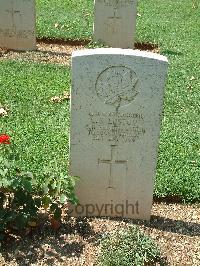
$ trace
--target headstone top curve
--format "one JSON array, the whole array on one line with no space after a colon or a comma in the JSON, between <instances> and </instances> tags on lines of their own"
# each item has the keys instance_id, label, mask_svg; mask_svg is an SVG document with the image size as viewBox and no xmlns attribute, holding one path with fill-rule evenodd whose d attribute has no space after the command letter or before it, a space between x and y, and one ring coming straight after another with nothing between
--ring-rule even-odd
<instances>
[{"instance_id":1,"label":"headstone top curve","mask_svg":"<svg viewBox=\"0 0 200 266\"><path fill-rule=\"evenodd\" d=\"M94 49L87 49L74 51L72 54L72 58L84 56L101 55L119 55L141 57L163 61L167 63L168 63L168 61L167 57L159 54L145 51L128 49L116 48L98 48Z\"/></svg>"}]
</instances>

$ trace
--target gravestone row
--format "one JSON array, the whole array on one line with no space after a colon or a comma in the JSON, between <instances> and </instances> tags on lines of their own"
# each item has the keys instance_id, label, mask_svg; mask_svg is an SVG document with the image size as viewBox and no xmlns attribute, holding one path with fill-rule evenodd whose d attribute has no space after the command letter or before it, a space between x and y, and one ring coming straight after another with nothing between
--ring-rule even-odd
<instances>
[{"instance_id":1,"label":"gravestone row","mask_svg":"<svg viewBox=\"0 0 200 266\"><path fill-rule=\"evenodd\" d=\"M71 120L70 145L70 174L81 178L76 186L76 193L80 201L79 205L73 207L68 211L75 216L106 216L142 219L149 219L152 204L153 192L153 178L155 174L160 127L163 108L164 85L167 74L167 61L166 57L152 53L126 49L121 48L133 48L136 19L136 0L95 0L94 39L112 47L120 47L120 48L107 48L78 51L74 52L72 56ZM35 0L0 0L0 47L21 50L36 49L35 23Z\"/></svg>"},{"instance_id":2,"label":"gravestone row","mask_svg":"<svg viewBox=\"0 0 200 266\"><path fill-rule=\"evenodd\" d=\"M137 0L95 0L94 33L94 40L105 44L112 47L129 48L133 48L134 44L134 38L136 19L136 6ZM9 49L22 50L32 50L36 49L35 12L35 0L0 0L0 47Z\"/></svg>"}]
</instances>

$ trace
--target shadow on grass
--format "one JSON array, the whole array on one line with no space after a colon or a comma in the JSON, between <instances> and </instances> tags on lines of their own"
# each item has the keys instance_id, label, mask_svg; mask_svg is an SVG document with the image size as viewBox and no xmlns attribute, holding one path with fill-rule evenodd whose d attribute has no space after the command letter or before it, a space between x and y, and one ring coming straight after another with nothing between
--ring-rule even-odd
<instances>
[{"instance_id":1,"label":"shadow on grass","mask_svg":"<svg viewBox=\"0 0 200 266\"><path fill-rule=\"evenodd\" d=\"M163 51L162 51L161 55L169 56L170 55L176 55L174 56L178 55L176 56L181 56L184 54L181 52L169 50L165 50Z\"/></svg>"}]
</instances>

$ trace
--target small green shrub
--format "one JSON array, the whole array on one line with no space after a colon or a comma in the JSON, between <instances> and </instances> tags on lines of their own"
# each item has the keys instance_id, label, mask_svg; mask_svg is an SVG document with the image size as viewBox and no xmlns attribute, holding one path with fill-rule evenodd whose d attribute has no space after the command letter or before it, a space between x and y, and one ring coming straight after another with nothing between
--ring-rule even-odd
<instances>
[{"instance_id":1,"label":"small green shrub","mask_svg":"<svg viewBox=\"0 0 200 266\"><path fill-rule=\"evenodd\" d=\"M98 265L105 266L134 266L150 265L159 259L160 255L159 249L150 237L139 231L138 227L134 226L131 226L127 229L123 229L114 232L106 236L101 240L100 247L100 252L98 260Z\"/></svg>"},{"instance_id":2,"label":"small green shrub","mask_svg":"<svg viewBox=\"0 0 200 266\"><path fill-rule=\"evenodd\" d=\"M29 226L37 226L37 222L39 215L41 209L45 209L52 219L59 221L62 213L61 209L66 202L76 203L77 200L74 193L75 180L71 177L65 176L61 172L60 176L57 176L52 173L44 173L44 183L38 184L37 179L33 173L22 171L17 168L17 164L18 156L13 144L10 141L10 137L6 135L0 135L0 240L2 240L7 232L14 230L22 230Z\"/></svg>"}]
</instances>

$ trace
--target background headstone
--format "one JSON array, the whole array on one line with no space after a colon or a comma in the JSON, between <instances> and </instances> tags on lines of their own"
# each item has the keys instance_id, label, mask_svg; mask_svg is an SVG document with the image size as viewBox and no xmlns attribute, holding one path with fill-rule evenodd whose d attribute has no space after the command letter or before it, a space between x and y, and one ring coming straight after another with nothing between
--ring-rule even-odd
<instances>
[{"instance_id":1,"label":"background headstone","mask_svg":"<svg viewBox=\"0 0 200 266\"><path fill-rule=\"evenodd\" d=\"M160 127L163 105L164 85L167 73L167 59L163 56L151 53L134 50L111 48L96 49L74 52L72 58L72 76L71 109L70 157L70 167L71 175L80 177L75 191L81 203L72 210L74 216L119 216L140 219L149 219L152 204L153 192L153 178L155 174Z\"/></svg>"},{"instance_id":2,"label":"background headstone","mask_svg":"<svg viewBox=\"0 0 200 266\"><path fill-rule=\"evenodd\" d=\"M36 44L35 21L35 0L1 0L0 3L0 47L9 49L20 50L32 50L36 49Z\"/></svg>"},{"instance_id":3,"label":"background headstone","mask_svg":"<svg viewBox=\"0 0 200 266\"><path fill-rule=\"evenodd\" d=\"M137 0L95 0L94 29L94 40L98 42L99 41L103 43L112 47L125 48L134 48L134 40L136 24L137 8Z\"/></svg>"}]
</instances>

